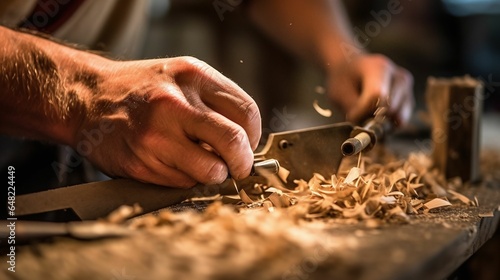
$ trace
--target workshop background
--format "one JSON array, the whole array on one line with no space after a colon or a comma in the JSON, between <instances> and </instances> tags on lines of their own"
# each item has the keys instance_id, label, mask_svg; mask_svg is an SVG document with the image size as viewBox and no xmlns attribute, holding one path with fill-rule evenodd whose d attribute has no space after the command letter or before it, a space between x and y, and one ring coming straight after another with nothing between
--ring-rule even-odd
<instances>
[{"instance_id":1,"label":"workshop background","mask_svg":"<svg viewBox=\"0 0 500 280\"><path fill-rule=\"evenodd\" d=\"M313 108L312 103L317 98L323 107L330 106L324 95L318 94L318 88L324 85L324 77L317 66L294 57L264 35L252 25L245 13L244 3L220 15L213 6L217 1L175 0L171 1L153 0L152 4L151 17L144 44L143 58L152 58L190 55L205 61L236 82L259 103L263 120L263 140L272 132L330 123L343 120L344 116L334 107L332 118L321 117ZM384 54L413 73L415 84L415 96L417 103L417 111L425 110L424 93L428 76L445 77L469 75L487 82L486 89L491 93L484 102L484 113L500 113L500 96L498 92L500 84L500 9L500 0L431 0L405 1L401 0L402 12L392 17L388 25L381 27L378 35L370 37L370 42L367 47L370 51ZM498 271L494 264L500 263L498 252L500 248L500 234L498 229L496 235L449 279L495 279ZM388 1L382 0L374 1L351 0L344 1L353 26L363 31L368 23L375 20L373 13L386 9ZM414 114L413 125L419 126L418 114Z\"/></svg>"},{"instance_id":2,"label":"workshop background","mask_svg":"<svg viewBox=\"0 0 500 280\"><path fill-rule=\"evenodd\" d=\"M151 0L149 12L151 16L142 41L142 52L134 58L158 58L189 55L205 61L236 82L258 102L263 119L263 140L272 132L325 124L343 120L343 114L333 107L333 118L322 117L312 108L313 100L318 99L322 107L329 107L325 95L318 94L324 84L324 77L317 66L294 57L264 35L252 25L245 13L245 1L224 1L236 4L221 15L213 6L223 0ZM370 51L384 54L413 73L415 80L415 95L417 102L417 110L425 110L424 93L427 76L448 77L470 74L487 82L486 87L490 94L484 103L485 114L500 113L500 97L498 93L500 82L500 34L500 0L400 0L403 12L391 16L390 22L381 28L375 36L371 36L367 47ZM497 229L496 236L487 243L463 266L449 279L499 279L500 247L500 233ZM18 188L25 192L30 189L19 186L33 186L32 192L50 185L38 183L43 175L51 174L54 185L58 183L51 166L53 160L52 155L58 153L55 146L38 152L39 161L29 162L24 170L30 170L29 176L19 173ZM376 21L372 14L387 9L388 0L344 0L354 28L364 31L368 23ZM81 176L76 168L60 186L81 183ZM414 124L419 133L430 133L429 126L425 127L415 114ZM78 168L83 170L88 163L84 161ZM17 167L22 163L10 162ZM32 151L22 150L27 154Z\"/></svg>"},{"instance_id":3,"label":"workshop background","mask_svg":"<svg viewBox=\"0 0 500 280\"><path fill-rule=\"evenodd\" d=\"M190 55L204 60L236 82L252 96L260 106L263 119L264 136L272 131L293 129L314 125L330 123L332 119L321 117L311 106L316 98L324 108L330 105L324 96L318 94L316 89L324 85L323 75L317 66L295 57L270 40L252 25L245 13L244 3L219 15L214 7L216 1L177 0L165 1L153 0L150 25L146 34L143 57L150 58ZM368 36L370 40L367 47L370 51L384 54L413 73L415 80L415 95L419 111L424 108L424 93L427 76L445 77L460 76L467 74L494 82L488 85L497 88L500 83L500 64L496 63L500 58L500 1L492 0L467 1L463 0L421 1L401 1L402 13L392 15L388 24L382 25L377 36ZM388 0L373 1L351 0L344 1L354 27L364 32L368 23L376 20L372 14L387 9ZM485 103L485 111L500 111L500 95L492 94ZM273 117L279 117L285 112L289 117L276 124L270 122ZM333 121L343 120L344 115L334 108ZM236 3L246 1L232 1Z\"/></svg>"}]
</instances>

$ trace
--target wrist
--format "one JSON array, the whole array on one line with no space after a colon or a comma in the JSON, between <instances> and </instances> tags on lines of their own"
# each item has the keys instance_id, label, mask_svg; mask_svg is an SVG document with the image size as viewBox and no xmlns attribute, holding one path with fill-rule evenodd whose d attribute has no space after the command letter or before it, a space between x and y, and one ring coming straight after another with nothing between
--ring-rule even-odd
<instances>
[{"instance_id":1,"label":"wrist","mask_svg":"<svg viewBox=\"0 0 500 280\"><path fill-rule=\"evenodd\" d=\"M60 129L65 135L67 144L74 147L79 140L81 132L85 123L89 122L89 119L95 114L94 101L102 91L103 83L108 76L107 72L112 66L112 61L98 55L82 51L75 50L68 48L61 59L61 78L63 86L62 94L67 102L67 106L66 113L67 119L63 120L63 125Z\"/></svg>"},{"instance_id":2,"label":"wrist","mask_svg":"<svg viewBox=\"0 0 500 280\"><path fill-rule=\"evenodd\" d=\"M318 51L322 65L326 72L344 67L345 65L350 63L354 61L359 57L367 54L366 50L362 47L356 44L351 40L339 38L324 38L318 45L319 50Z\"/></svg>"},{"instance_id":3,"label":"wrist","mask_svg":"<svg viewBox=\"0 0 500 280\"><path fill-rule=\"evenodd\" d=\"M34 97L39 104L31 104L32 108L27 108L27 112L31 118L30 122L27 122L28 130L34 129L29 136L69 145L74 147L83 122L89 113L92 96L96 94L104 75L104 70L109 68L110 60L95 54L60 44L31 34L19 33L19 37L29 44L30 54L33 58L32 65L38 72L33 79L38 86L26 90L26 96Z\"/></svg>"}]
</instances>

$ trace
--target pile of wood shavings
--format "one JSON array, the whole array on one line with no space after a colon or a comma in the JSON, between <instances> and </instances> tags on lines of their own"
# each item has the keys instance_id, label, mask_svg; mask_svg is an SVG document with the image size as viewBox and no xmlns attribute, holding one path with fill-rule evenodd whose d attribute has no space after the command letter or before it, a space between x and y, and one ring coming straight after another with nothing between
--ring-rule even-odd
<instances>
[{"instance_id":1,"label":"pile of wood shavings","mask_svg":"<svg viewBox=\"0 0 500 280\"><path fill-rule=\"evenodd\" d=\"M353 164L353 160L344 163L340 173L329 178L325 178L320 174L316 174L308 181L300 180L293 182L297 185L292 191L279 184L277 180L271 180L269 185L257 185L252 189L238 192L244 204L240 204L240 210L263 208L270 212L276 211L277 208L295 208L299 205L305 219L327 218L337 218L372 221L375 225L382 220L405 222L409 220L409 214L419 214L426 213L435 208L450 206L455 202L473 206L479 206L477 198L470 198L461 194L456 190L463 184L459 177L447 181L443 175L433 168L430 157L422 153L411 153L406 160L399 160L380 149L377 154L358 158L357 164Z\"/></svg>"},{"instance_id":2,"label":"pile of wood shavings","mask_svg":"<svg viewBox=\"0 0 500 280\"><path fill-rule=\"evenodd\" d=\"M77 240L64 239L52 244L39 244L34 248L23 251L18 257L18 266L24 268L16 271L14 279L277 279L298 277L295 270L313 260L317 268L343 265L333 257L335 252L352 250L359 246L354 237L343 238L332 236L326 231L320 230L326 227L325 223L318 221L309 222L291 215L290 211L277 211L270 213L263 211L253 211L242 215L235 212L233 207L215 201L202 213L189 210L177 213L162 211L155 215L150 214L127 221L128 217L135 215L140 209L136 206L123 206L108 216L105 222L122 225L130 229L130 234L124 238L106 239L83 243Z\"/></svg>"},{"instance_id":3,"label":"pile of wood shavings","mask_svg":"<svg viewBox=\"0 0 500 280\"><path fill-rule=\"evenodd\" d=\"M89 242L67 239L48 244L43 243L20 252L16 261L20 268L12 277L19 279L163 279L189 278L198 279L291 279L311 279L329 269L344 271L346 275L359 270L359 266L351 266L350 257L358 259L357 249L364 247L353 228L340 223L362 219L381 222L392 217L403 220L410 214L424 213L431 208L428 203L436 198L462 204L477 205L475 200L466 200L458 194L459 180L446 181L430 167L429 157L423 154L411 154L405 162L377 152L360 160L358 165L356 158L344 163L335 184L316 175L309 182L299 181L296 190L282 190L277 187L257 186L247 192L247 198L242 197L237 208L222 204L219 200L212 204L202 213L191 211L176 213L161 211L155 215L150 214L130 220L126 219L142 211L137 207L123 206L108 216L105 222L122 225L130 229L131 233L123 238L106 239ZM500 159L497 154L484 153L481 167L483 174L492 174L498 188ZM379 231L359 232L376 235ZM6 276L9 272L5 270L0 275ZM254 194L259 187L261 194ZM248 198L254 201L242 202ZM379 206L372 210L373 205Z\"/></svg>"}]
</instances>

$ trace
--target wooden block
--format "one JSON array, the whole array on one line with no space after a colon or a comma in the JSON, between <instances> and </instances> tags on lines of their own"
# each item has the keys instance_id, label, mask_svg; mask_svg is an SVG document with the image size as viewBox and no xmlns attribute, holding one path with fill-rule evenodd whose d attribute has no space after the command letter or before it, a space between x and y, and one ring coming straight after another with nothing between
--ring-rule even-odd
<instances>
[{"instance_id":1,"label":"wooden block","mask_svg":"<svg viewBox=\"0 0 500 280\"><path fill-rule=\"evenodd\" d=\"M464 181L476 181L480 179L479 164L480 140L480 120L482 109L482 103L484 95L484 88L481 82L468 76L447 79L430 77L427 82L426 96L426 100L432 123L433 158L435 166L444 173L447 178L460 177Z\"/></svg>"}]
</instances>

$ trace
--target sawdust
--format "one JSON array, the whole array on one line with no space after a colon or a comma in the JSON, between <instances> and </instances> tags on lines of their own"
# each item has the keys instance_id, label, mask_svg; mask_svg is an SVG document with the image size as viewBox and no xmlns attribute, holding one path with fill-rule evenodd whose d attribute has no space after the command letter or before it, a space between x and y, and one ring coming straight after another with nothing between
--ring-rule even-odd
<instances>
[{"instance_id":1,"label":"sawdust","mask_svg":"<svg viewBox=\"0 0 500 280\"><path fill-rule=\"evenodd\" d=\"M456 191L463 185L459 177L448 180L433 167L430 157L422 153L412 153L404 160L398 159L383 149L378 149L366 156L347 159L340 168L340 172L330 178L325 178L320 174L315 174L310 180L295 180L296 187L290 191L276 179L270 178L268 185L257 185L252 189L248 189L244 194L245 200L237 206L240 212L251 210L264 207L269 212L274 211L278 208L287 208L305 219L348 219L363 220L376 219L390 222L394 221L401 222L407 221L410 215L415 215L426 213L432 209L450 206L454 203L460 203L471 206L478 206L478 202L473 198L469 198Z\"/></svg>"},{"instance_id":2,"label":"sawdust","mask_svg":"<svg viewBox=\"0 0 500 280\"><path fill-rule=\"evenodd\" d=\"M430 210L457 205L476 207L480 205L476 197L468 197L458 191L465 186L459 178L446 179L433 166L431 158L423 153L412 153L405 159L399 159L382 148L376 148L365 156L345 158L338 173L330 178L326 178L320 174L316 174L308 180L297 180L295 189L287 189L281 182L286 180L286 176L270 177L267 184L257 184L249 188L237 189L239 195L226 196L218 195L207 199L231 204L216 207L227 207L233 210L226 212L225 219L231 217L240 219L246 215L256 212L270 214L279 213L295 221L300 220L328 220L354 222L365 221L368 227L377 227L386 222L406 223L412 215L427 214ZM500 181L496 168L500 161L489 152L484 155L483 168L489 180ZM132 212L119 209L108 220L121 221L125 219L116 215L121 212L126 213ZM171 217L179 214L167 212ZM145 220L146 225L154 222ZM160 220L157 224L162 224Z\"/></svg>"},{"instance_id":3,"label":"sawdust","mask_svg":"<svg viewBox=\"0 0 500 280\"><path fill-rule=\"evenodd\" d=\"M348 240L330 236L327 231L323 231L328 225L321 222L308 222L288 211L257 211L238 213L235 209L218 201L212 204L202 213L187 211L176 213L165 211L155 216L149 215L131 220L125 224L133 233L126 239L109 239L84 243L76 240L66 239L50 244L41 244L27 248L18 255L18 269L14 276L18 279L280 279L288 275L295 277L304 275L296 274L309 272L300 271L300 266L314 261L317 270L323 266L334 267L342 263L335 262L334 253L343 250L352 250L356 245ZM122 207L115 216L130 213L132 208Z\"/></svg>"},{"instance_id":4,"label":"sawdust","mask_svg":"<svg viewBox=\"0 0 500 280\"><path fill-rule=\"evenodd\" d=\"M177 213L163 211L128 220L138 210L138 206L123 206L108 217L105 221L116 223L131 230L131 234L125 238L99 240L83 242L66 238L21 249L17 257L19 269L14 276L18 279L174 279L180 278L197 279L313 279L313 275L327 269L344 270L344 277L357 278L354 272L359 270L349 266L346 260L359 258L359 249L365 246L359 236L374 235L389 223L428 221L429 213L424 205L437 198L436 191L445 191L446 196L438 198L449 202L453 205L434 209L442 220L424 224L431 228L440 224L447 229L471 216L463 210L472 207L472 199L466 202L456 196L464 186L458 179L446 180L434 172L428 156L423 154L413 154L403 161L383 152L375 150L360 161L355 157L345 161L339 174L329 179L317 174L308 181L300 180L294 190L262 185L239 190L242 200L237 196L233 197L231 206L223 204L223 195L211 198L217 200L201 213L190 210ZM497 156L495 161L484 166L490 172L492 166L498 166L500 161ZM424 178L427 173L433 174L435 180L431 184ZM348 228L355 225L363 225L355 231ZM480 216L489 217L492 213L480 212ZM422 236L427 240L432 236Z\"/></svg>"}]
</instances>

